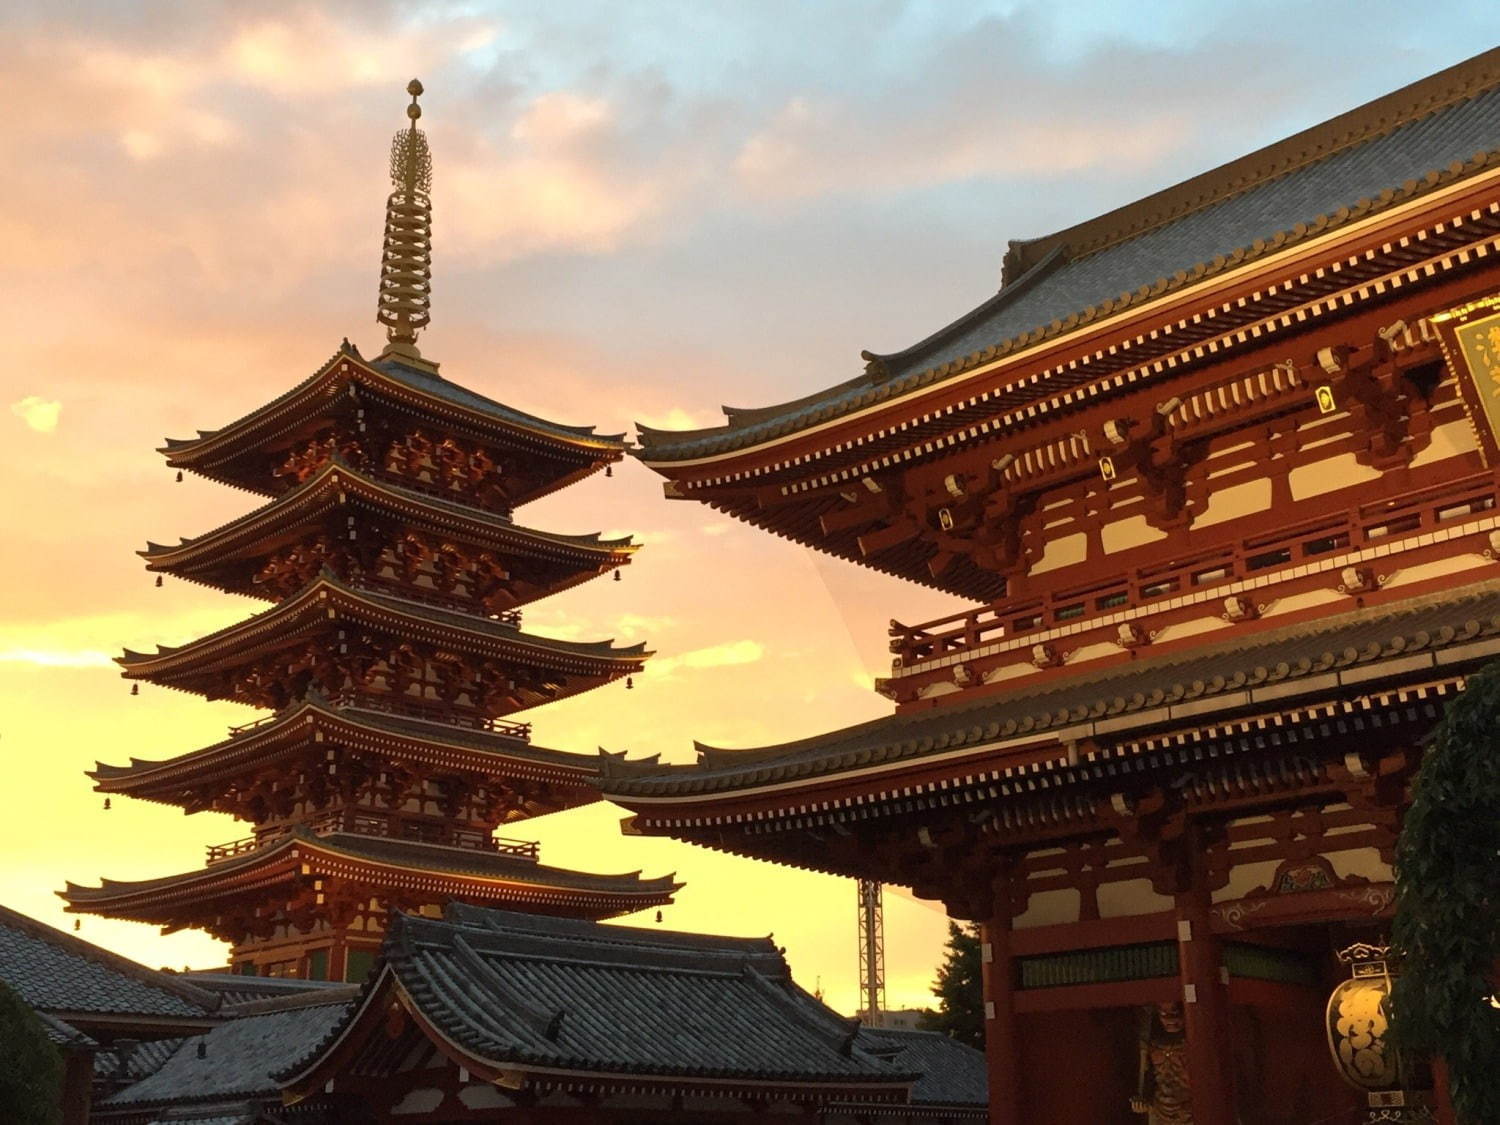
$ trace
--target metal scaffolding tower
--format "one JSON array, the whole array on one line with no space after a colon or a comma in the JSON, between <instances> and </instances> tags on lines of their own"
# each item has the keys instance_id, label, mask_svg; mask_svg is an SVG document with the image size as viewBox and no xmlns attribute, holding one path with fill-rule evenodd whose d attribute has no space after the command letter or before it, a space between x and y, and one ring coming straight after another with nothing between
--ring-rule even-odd
<instances>
[{"instance_id":1,"label":"metal scaffolding tower","mask_svg":"<svg viewBox=\"0 0 1500 1125\"><path fill-rule=\"evenodd\" d=\"M880 1027L886 1004L884 971L883 910L883 885L877 881L860 879L857 883L859 905L858 917L860 994L863 1007L860 1016L868 1027Z\"/></svg>"}]
</instances>

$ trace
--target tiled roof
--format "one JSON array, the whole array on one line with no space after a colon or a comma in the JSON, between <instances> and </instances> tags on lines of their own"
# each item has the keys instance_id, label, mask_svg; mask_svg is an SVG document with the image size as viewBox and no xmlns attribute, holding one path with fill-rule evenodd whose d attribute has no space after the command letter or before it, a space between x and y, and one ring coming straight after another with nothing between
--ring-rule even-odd
<instances>
[{"instance_id":1,"label":"tiled roof","mask_svg":"<svg viewBox=\"0 0 1500 1125\"><path fill-rule=\"evenodd\" d=\"M98 1046L97 1042L90 1037L64 1021L39 1010L37 1015L49 1040L59 1048L82 1049L90 1049Z\"/></svg>"},{"instance_id":2,"label":"tiled roof","mask_svg":"<svg viewBox=\"0 0 1500 1125\"><path fill-rule=\"evenodd\" d=\"M64 895L72 906L95 904L197 882L216 883L235 872L269 863L293 845L369 862L456 876L471 876L545 889L558 888L596 894L637 895L655 898L672 893L678 886L670 875L643 880L638 871L620 874L595 874L542 865L532 860L504 853L340 832L318 836L300 828L281 841L193 871L139 881L101 880L100 887L86 887L69 883Z\"/></svg>"},{"instance_id":3,"label":"tiled roof","mask_svg":"<svg viewBox=\"0 0 1500 1125\"><path fill-rule=\"evenodd\" d=\"M493 416L516 425L572 440L585 439L601 446L619 448L623 443L623 434L609 435L596 435L594 426L570 426L545 420L505 405L433 373L404 364L394 358L372 362L370 366L416 390L444 399L457 405Z\"/></svg>"},{"instance_id":4,"label":"tiled roof","mask_svg":"<svg viewBox=\"0 0 1500 1125\"><path fill-rule=\"evenodd\" d=\"M230 761L263 761L267 740L279 737L313 736L307 720L312 711L329 718L317 720L317 730L325 730L325 723L337 732L341 726L346 738L351 728L402 738L438 748L455 747L495 756L495 769L504 770L508 761L566 771L581 778L598 772L598 756L536 746L512 736L434 721L425 721L352 706L331 704L314 690L307 697L280 711L269 722L204 748L164 760L132 758L128 765L97 764L87 775L101 783L98 788L120 789L124 780L161 785L161 778L179 778L192 769L225 768Z\"/></svg>"},{"instance_id":5,"label":"tiled roof","mask_svg":"<svg viewBox=\"0 0 1500 1125\"><path fill-rule=\"evenodd\" d=\"M313 1005L299 1004L284 1009L236 1018L200 1036L184 1039L155 1072L104 1100L103 1108L114 1109L130 1106L182 1106L239 1098L275 1095L279 1086L272 1075L290 1064L312 1044L319 1041L342 1019L351 1001L347 990L339 990L336 1002Z\"/></svg>"},{"instance_id":6,"label":"tiled roof","mask_svg":"<svg viewBox=\"0 0 1500 1125\"><path fill-rule=\"evenodd\" d=\"M32 1007L42 1012L201 1018L218 1006L218 997L98 947L0 906L0 977Z\"/></svg>"},{"instance_id":7,"label":"tiled roof","mask_svg":"<svg viewBox=\"0 0 1500 1125\"><path fill-rule=\"evenodd\" d=\"M182 539L175 546L150 542L140 554L150 562L164 556L170 558L205 544L255 539L268 534L267 528L278 524L271 517L282 516L282 524L296 518L299 506L314 507L313 501L323 494L359 489L377 498L384 493L439 516L477 527L520 553L546 557L609 556L634 552L637 548L629 536L617 539L604 539L599 533L563 534L521 526L500 515L445 497L405 487L396 482L374 477L336 456L300 485L255 509L201 535Z\"/></svg>"},{"instance_id":8,"label":"tiled roof","mask_svg":"<svg viewBox=\"0 0 1500 1125\"><path fill-rule=\"evenodd\" d=\"M432 373L394 361L366 361L346 340L339 350L314 373L274 399L239 419L215 430L199 431L196 437L188 439L168 439L161 450L170 459L227 431L237 429L288 404L320 381L343 359L375 372L410 389L489 417L506 425L550 437L567 445L595 449L607 455L617 454L623 447L623 435L597 435L592 426L569 426L548 421L504 405Z\"/></svg>"},{"instance_id":9,"label":"tiled roof","mask_svg":"<svg viewBox=\"0 0 1500 1125\"><path fill-rule=\"evenodd\" d=\"M185 1037L131 1041L97 1052L94 1061L94 1073L97 1078L107 1080L121 1086L138 1081L159 1069L184 1041Z\"/></svg>"},{"instance_id":10,"label":"tiled roof","mask_svg":"<svg viewBox=\"0 0 1500 1125\"><path fill-rule=\"evenodd\" d=\"M895 715L802 740L750 750L719 750L702 746L697 766L659 766L606 755L600 789L608 796L692 796L795 780L807 781L886 763L909 761L1009 738L1028 738L1066 729L1072 738L1088 737L1087 726L1137 715L1145 725L1205 711L1204 703L1222 713L1274 699L1280 701L1329 690L1333 685L1368 681L1385 662L1400 661L1398 673L1409 680L1492 658L1500 649L1500 579L1377 608L1365 609L1156 658L1147 657L1104 670L1017 688L981 701Z\"/></svg>"},{"instance_id":11,"label":"tiled roof","mask_svg":"<svg viewBox=\"0 0 1500 1125\"><path fill-rule=\"evenodd\" d=\"M387 614L475 636L481 640L535 653L539 657L545 656L592 661L635 662L650 656L643 643L616 647L612 641L574 642L528 634L511 625L481 616L350 586L325 569L320 577L289 598L258 614L180 646L159 646L155 653L138 653L128 650L117 661L130 673L135 665L150 665L180 654L194 654L248 633L260 635L282 624L282 619L292 622L326 596L355 614L363 605Z\"/></svg>"},{"instance_id":12,"label":"tiled roof","mask_svg":"<svg viewBox=\"0 0 1500 1125\"><path fill-rule=\"evenodd\" d=\"M429 1023L451 1043L486 1067L540 1067L594 1073L897 1086L914 1077L864 1052L855 1041L855 1027L795 986L780 951L767 939L738 939L637 929L458 906L442 921L403 915L394 921L364 1003L371 1003L390 973ZM316 1062L326 1043L296 1068L302 1074Z\"/></svg>"},{"instance_id":13,"label":"tiled roof","mask_svg":"<svg viewBox=\"0 0 1500 1125\"><path fill-rule=\"evenodd\" d=\"M865 375L793 402L752 410L730 410L726 427L673 433L640 428L645 460L670 461L710 456L764 442L914 390L1160 294L1411 198L1440 184L1493 166L1500 144L1500 48L1331 121L1096 220L1012 249L1028 267L985 302L919 343L888 356L865 355L873 362Z\"/></svg>"},{"instance_id":14,"label":"tiled roof","mask_svg":"<svg viewBox=\"0 0 1500 1125\"><path fill-rule=\"evenodd\" d=\"M911 1095L912 1102L922 1104L961 1105L985 1105L988 1099L986 1062L984 1053L938 1032L928 1031L868 1028L860 1030L859 1043L872 1053L880 1055L896 1068L920 1075Z\"/></svg>"},{"instance_id":15,"label":"tiled roof","mask_svg":"<svg viewBox=\"0 0 1500 1125\"><path fill-rule=\"evenodd\" d=\"M304 998L333 989L347 987L341 982L302 979L252 976L237 973L214 971L191 971L183 975L196 986L219 994L226 1005L242 1005L296 996Z\"/></svg>"}]
</instances>

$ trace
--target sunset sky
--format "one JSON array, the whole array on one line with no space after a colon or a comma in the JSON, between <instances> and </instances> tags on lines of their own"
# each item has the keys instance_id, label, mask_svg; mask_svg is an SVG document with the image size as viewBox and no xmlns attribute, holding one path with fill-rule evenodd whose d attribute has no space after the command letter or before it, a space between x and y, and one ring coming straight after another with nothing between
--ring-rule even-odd
<instances>
[{"instance_id":1,"label":"sunset sky","mask_svg":"<svg viewBox=\"0 0 1500 1125\"><path fill-rule=\"evenodd\" d=\"M1166 3L772 2L702 3L106 3L7 3L0 18L4 208L0 210L9 357L3 364L4 584L0 588L0 744L8 792L0 827L0 903L71 929L55 893L68 880L141 879L201 866L204 846L248 834L233 820L119 798L107 813L82 772L96 761L170 757L210 743L253 712L147 686L133 699L110 661L122 648L180 643L262 606L171 580L156 590L133 551L199 533L254 506L256 498L200 480L175 485L155 446L232 420L313 372L346 335L371 356L384 343L374 319L389 135L404 124L405 82L419 75L434 164L434 317L421 345L446 376L527 411L609 432L716 424L720 404L759 407L856 375L859 349L898 350L992 294L1007 239L1037 236L1123 203L1475 54L1500 40L1500 4L1486 3ZM566 638L644 640L659 654L631 693L617 685L531 713L538 744L591 752L598 746L691 761L693 742L754 747L885 714L869 680L887 668L886 621L920 621L961 608L951 599L809 553L693 505L665 502L656 476L632 463L518 512L519 523L566 532L633 532L646 545L620 583L596 582L527 610L527 628ZM607 871L676 872L688 884L665 917L671 928L777 936L802 983L847 1011L855 1008L855 903L852 883L618 833L619 809L604 803L524 825L550 863ZM891 1006L923 1005L946 925L940 907L891 892L885 909ZM204 936L84 917L81 936L157 966L221 966L225 947Z\"/></svg>"}]
</instances>

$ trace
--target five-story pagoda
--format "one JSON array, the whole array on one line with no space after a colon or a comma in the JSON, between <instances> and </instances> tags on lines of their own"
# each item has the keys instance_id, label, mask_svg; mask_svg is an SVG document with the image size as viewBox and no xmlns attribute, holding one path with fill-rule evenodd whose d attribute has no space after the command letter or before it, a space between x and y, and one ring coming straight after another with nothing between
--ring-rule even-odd
<instances>
[{"instance_id":1,"label":"five-story pagoda","mask_svg":"<svg viewBox=\"0 0 1500 1125\"><path fill-rule=\"evenodd\" d=\"M677 888L670 878L585 874L542 866L536 845L495 838L496 827L597 800L595 758L532 746L517 712L637 673L649 655L642 646L563 642L522 632L519 606L627 565L635 548L629 541L545 533L512 523L512 509L584 478L623 457L624 441L526 415L444 380L415 344L429 317L431 163L412 81L409 126L394 138L378 317L390 342L373 362L346 342L311 378L232 424L162 448L168 464L270 498L264 506L199 537L142 551L149 570L268 600L272 608L186 645L120 657L126 677L272 711L211 746L170 759L96 768L98 790L233 815L253 825L251 836L211 848L204 868L159 879L66 887L67 909L209 932L231 943L237 972L357 980L372 962L390 909L434 913L450 900L597 920L663 904Z\"/></svg>"}]
</instances>

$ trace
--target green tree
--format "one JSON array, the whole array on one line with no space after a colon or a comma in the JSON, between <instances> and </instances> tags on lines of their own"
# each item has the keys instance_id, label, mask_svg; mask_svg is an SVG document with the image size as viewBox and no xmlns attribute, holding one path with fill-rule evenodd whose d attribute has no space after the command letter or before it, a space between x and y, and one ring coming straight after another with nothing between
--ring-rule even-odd
<instances>
[{"instance_id":1,"label":"green tree","mask_svg":"<svg viewBox=\"0 0 1500 1125\"><path fill-rule=\"evenodd\" d=\"M53 1125L60 1120L63 1063L60 1053L48 1037L45 1028L33 1010L8 986L0 981L0 1120L28 1125Z\"/></svg>"},{"instance_id":2,"label":"green tree","mask_svg":"<svg viewBox=\"0 0 1500 1125\"><path fill-rule=\"evenodd\" d=\"M983 996L980 942L977 927L970 925L962 927L950 921L944 961L938 968L931 990L939 1002L937 1010L924 1012L918 1023L921 1029L939 1031L967 1045L983 1050L984 1043Z\"/></svg>"},{"instance_id":3,"label":"green tree","mask_svg":"<svg viewBox=\"0 0 1500 1125\"><path fill-rule=\"evenodd\" d=\"M1401 968L1392 999L1393 1036L1405 1048L1445 1059L1454 1103L1460 1119L1469 1123L1500 1122L1500 1083L1495 1082L1494 1067L1500 1056L1500 1008L1494 1007L1494 970L1500 954L1500 753L1500 665L1493 664L1469 679L1466 690L1449 704L1424 757L1396 851L1397 897L1392 939Z\"/></svg>"}]
</instances>

